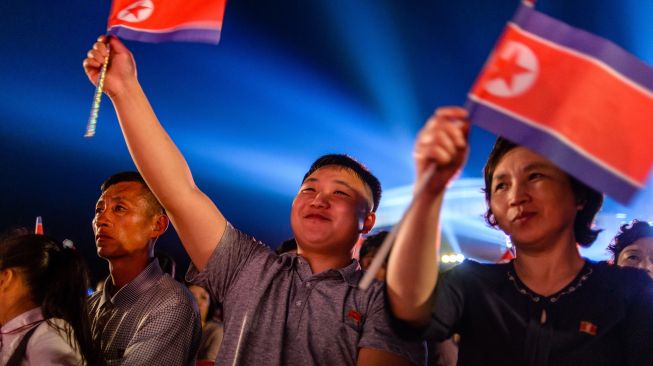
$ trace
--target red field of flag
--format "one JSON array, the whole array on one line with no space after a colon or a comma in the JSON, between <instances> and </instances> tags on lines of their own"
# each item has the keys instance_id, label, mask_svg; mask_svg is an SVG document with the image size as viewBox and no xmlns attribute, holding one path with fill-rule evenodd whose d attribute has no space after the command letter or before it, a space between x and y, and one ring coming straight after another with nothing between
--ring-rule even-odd
<instances>
[{"instance_id":1,"label":"red field of flag","mask_svg":"<svg viewBox=\"0 0 653 366\"><path fill-rule=\"evenodd\" d=\"M108 22L108 33L127 39L147 42L180 41L218 43L227 0L113 0L111 11Z\"/></svg>"}]
</instances>

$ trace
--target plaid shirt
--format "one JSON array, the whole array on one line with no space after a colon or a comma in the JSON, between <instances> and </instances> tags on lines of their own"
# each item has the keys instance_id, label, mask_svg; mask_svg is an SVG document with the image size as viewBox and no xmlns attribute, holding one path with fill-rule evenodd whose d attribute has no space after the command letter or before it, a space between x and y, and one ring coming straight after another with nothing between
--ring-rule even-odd
<instances>
[{"instance_id":1,"label":"plaid shirt","mask_svg":"<svg viewBox=\"0 0 653 366\"><path fill-rule=\"evenodd\" d=\"M102 352L109 366L116 365L194 365L195 356L198 349L201 335L201 325L195 300L186 288L160 269L159 262L155 260L132 281L116 292L114 296L110 296L111 281L107 278L104 291L93 294L89 300L89 309L94 337L100 338Z\"/></svg>"}]
</instances>

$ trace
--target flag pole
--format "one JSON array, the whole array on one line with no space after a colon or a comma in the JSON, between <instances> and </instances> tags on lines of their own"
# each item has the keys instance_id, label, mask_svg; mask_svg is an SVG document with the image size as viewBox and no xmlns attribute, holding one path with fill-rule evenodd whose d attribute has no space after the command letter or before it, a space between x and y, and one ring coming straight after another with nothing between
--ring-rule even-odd
<instances>
[{"instance_id":1,"label":"flag pole","mask_svg":"<svg viewBox=\"0 0 653 366\"><path fill-rule=\"evenodd\" d=\"M433 178L437 171L437 164L431 162L427 167L420 180L416 183L413 198L408 206L399 222L395 225L385 239L375 255L369 267L366 271L359 283L359 288L365 290L369 287L377 272L385 261L399 231L403 225L406 218L412 210L416 200L420 198L424 192L429 181Z\"/></svg>"},{"instance_id":2,"label":"flag pole","mask_svg":"<svg viewBox=\"0 0 653 366\"><path fill-rule=\"evenodd\" d=\"M100 72L92 104L89 118L87 123L86 130L84 137L89 138L93 137L95 135L97 122L103 90L106 74L108 67L110 55L110 45L111 44L107 43L107 51L108 53L105 59Z\"/></svg>"}]
</instances>

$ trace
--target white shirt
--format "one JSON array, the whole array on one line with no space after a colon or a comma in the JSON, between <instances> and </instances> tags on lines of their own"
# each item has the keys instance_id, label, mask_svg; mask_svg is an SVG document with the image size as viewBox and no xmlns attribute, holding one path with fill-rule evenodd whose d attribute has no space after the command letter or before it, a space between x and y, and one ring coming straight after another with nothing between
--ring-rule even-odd
<instances>
[{"instance_id":1,"label":"white shirt","mask_svg":"<svg viewBox=\"0 0 653 366\"><path fill-rule=\"evenodd\" d=\"M38 327L28 342L25 357L21 365L26 366L65 365L83 365L80 354L78 349L73 349L66 340L65 334L59 331L43 320L43 316L40 307L25 312L9 321L0 328L0 333L2 347L0 349L0 365L5 365L22 339L24 334L34 327ZM50 319L54 324L61 327L70 327L63 319ZM16 332L12 332L24 326L26 327ZM33 324L33 326L25 326L29 324Z\"/></svg>"}]
</instances>

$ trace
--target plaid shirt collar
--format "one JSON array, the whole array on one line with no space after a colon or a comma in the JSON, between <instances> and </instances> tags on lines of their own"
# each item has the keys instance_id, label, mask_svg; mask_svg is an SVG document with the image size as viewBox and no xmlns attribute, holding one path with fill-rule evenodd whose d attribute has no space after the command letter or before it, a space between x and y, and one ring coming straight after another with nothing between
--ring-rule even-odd
<instances>
[{"instance_id":1,"label":"plaid shirt collar","mask_svg":"<svg viewBox=\"0 0 653 366\"><path fill-rule=\"evenodd\" d=\"M156 257L139 275L126 285L119 289L112 297L110 294L113 287L110 275L106 280L104 289L99 303L100 307L104 306L107 301L112 305L118 307L129 307L138 300L139 295L155 284L164 274Z\"/></svg>"}]
</instances>

